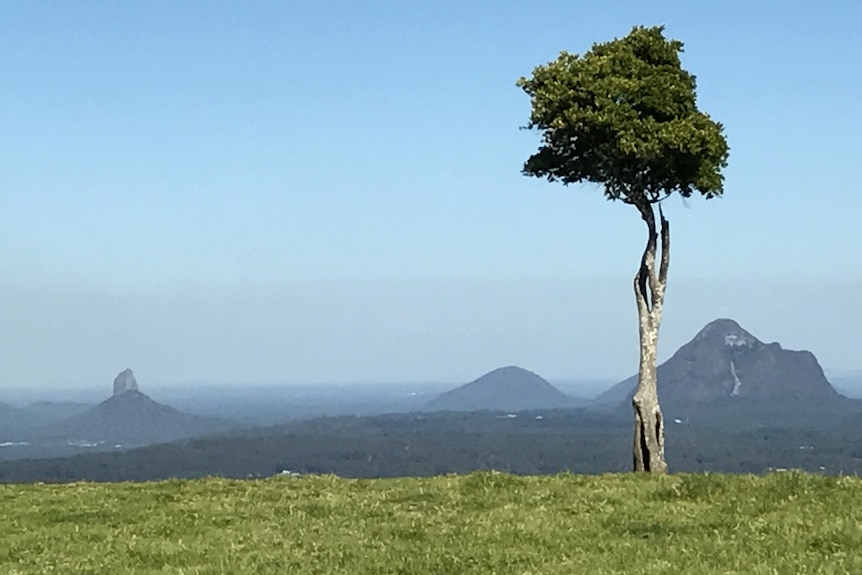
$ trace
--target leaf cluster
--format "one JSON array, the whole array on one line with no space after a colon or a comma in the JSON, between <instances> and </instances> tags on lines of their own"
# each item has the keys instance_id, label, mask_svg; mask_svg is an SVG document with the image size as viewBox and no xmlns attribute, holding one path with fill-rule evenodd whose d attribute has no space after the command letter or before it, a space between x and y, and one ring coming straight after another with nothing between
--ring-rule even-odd
<instances>
[{"instance_id":1,"label":"leaf cluster","mask_svg":"<svg viewBox=\"0 0 862 575\"><path fill-rule=\"evenodd\" d=\"M722 195L723 189L722 168L726 167L729 151L722 126L696 107L696 78L681 67L682 42L664 38L663 27L635 27L626 37L595 45L583 55L562 52L555 61L536 67L530 78L521 78L517 84L531 97L532 109L528 128L542 132L542 145L524 164L524 174L567 184L585 182L601 184L608 199L621 199L629 203L656 202L676 191L685 198L697 192L708 198Z\"/></svg>"}]
</instances>

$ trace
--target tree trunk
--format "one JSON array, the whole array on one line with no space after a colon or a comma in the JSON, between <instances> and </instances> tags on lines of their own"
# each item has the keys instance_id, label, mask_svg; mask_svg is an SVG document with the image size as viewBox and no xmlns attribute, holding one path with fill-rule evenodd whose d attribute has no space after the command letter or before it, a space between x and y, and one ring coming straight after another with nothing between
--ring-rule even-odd
<instances>
[{"instance_id":1,"label":"tree trunk","mask_svg":"<svg viewBox=\"0 0 862 575\"><path fill-rule=\"evenodd\" d=\"M661 257L658 275L655 268L658 236L653 205L645 200L636 204L649 229L649 236L638 271L634 279L634 288L638 312L640 353L638 385L632 401L635 420L633 451L634 471L658 473L667 473L667 465L664 455L664 423L658 401L656 360L659 330L669 263L669 243L670 237L669 222L664 218L660 205L659 210L661 226Z\"/></svg>"}]
</instances>

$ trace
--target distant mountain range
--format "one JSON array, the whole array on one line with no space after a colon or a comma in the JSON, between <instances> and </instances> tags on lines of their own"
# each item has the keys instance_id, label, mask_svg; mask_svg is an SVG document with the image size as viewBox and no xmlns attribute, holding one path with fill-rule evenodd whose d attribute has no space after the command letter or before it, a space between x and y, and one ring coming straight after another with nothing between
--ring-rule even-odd
<instances>
[{"instance_id":1,"label":"distant mountain range","mask_svg":"<svg viewBox=\"0 0 862 575\"><path fill-rule=\"evenodd\" d=\"M743 402L752 401L782 404L794 403L803 408L844 399L826 378L816 358L811 352L787 350L778 343L764 343L731 319L717 319L704 326L693 339L677 350L657 371L659 398L661 403L674 406L708 405L728 401ZM428 410L474 411L479 410L510 411L514 412L535 409L572 407L580 405L579 401L565 394L537 374L515 365L494 370L473 381L442 394L427 404ZM637 385L637 374L607 389L589 404L595 407L629 407Z\"/></svg>"},{"instance_id":2,"label":"distant mountain range","mask_svg":"<svg viewBox=\"0 0 862 575\"><path fill-rule=\"evenodd\" d=\"M93 404L89 403L68 401L37 401L26 406L22 410L36 418L37 421L44 423L56 422L76 416L81 414L92 408Z\"/></svg>"},{"instance_id":3,"label":"distant mountain range","mask_svg":"<svg viewBox=\"0 0 862 575\"><path fill-rule=\"evenodd\" d=\"M233 426L224 420L187 414L157 402L135 389L111 397L81 414L42 429L40 436L71 438L88 442L103 442L108 444L143 445L168 442L191 437L205 435L228 429Z\"/></svg>"},{"instance_id":4,"label":"distant mountain range","mask_svg":"<svg viewBox=\"0 0 862 575\"><path fill-rule=\"evenodd\" d=\"M172 441L209 434L228 429L236 425L220 418L199 416L187 414L153 400L139 390L131 370L125 370L115 378L113 396L95 406L87 404L40 402L23 409L0 405L0 421L8 421L7 430L16 430L15 438L38 442L72 442L84 445L108 445L139 446Z\"/></svg>"},{"instance_id":5,"label":"distant mountain range","mask_svg":"<svg viewBox=\"0 0 862 575\"><path fill-rule=\"evenodd\" d=\"M0 401L0 432L6 432L17 429L21 427L32 423L33 419L33 415L24 410L12 406Z\"/></svg>"},{"instance_id":6,"label":"distant mountain range","mask_svg":"<svg viewBox=\"0 0 862 575\"><path fill-rule=\"evenodd\" d=\"M659 397L667 417L676 424L668 428L669 441L690 421L730 429L757 417L764 421L834 421L854 430L862 403L845 398L834 389L811 352L787 350L777 343L764 343L731 319L718 319L708 324L658 368ZM195 416L157 402L140 391L130 369L115 378L112 396L97 405L69 402L40 402L21 408L0 402L0 460L53 457L106 449L125 448L177 441L204 435L219 434L210 444L215 453L239 424L208 414L223 413L227 417L237 417L234 399L219 399L222 411L202 410ZM385 413L432 411L461 412L434 414L434 418L453 422L479 417L511 421L531 430L548 420L553 411L592 429L612 422L627 429L630 424L630 402L638 380L635 375L611 387L583 409L570 409L584 405L583 401L569 396L534 372L513 365L493 370L470 382L447 391L428 401L422 393L403 391L404 397L386 404ZM288 393L278 399L265 399L271 421L281 412L293 419L308 419L321 413L322 404L309 409L302 399ZM338 412L360 418L385 411L377 404L363 404L362 392L352 389L349 394L338 392ZM466 415L470 411L502 412L513 416L501 419L498 413ZM515 417L515 413L542 409L531 417ZM244 423L263 424L249 411ZM199 408L200 401L185 404L188 410ZM593 448L582 444L582 449L592 452ZM311 421L306 429L316 429Z\"/></svg>"},{"instance_id":7,"label":"distant mountain range","mask_svg":"<svg viewBox=\"0 0 862 575\"><path fill-rule=\"evenodd\" d=\"M677 350L672 357L658 367L657 374L659 400L664 405L708 404L718 401L734 400L738 402L753 401L768 401L780 403L796 403L803 407L842 399L826 378L815 356L809 351L784 350L779 343L764 343L730 319L718 319L708 324L690 341ZM596 399L595 404L608 406L629 405L637 384L637 374L614 386Z\"/></svg>"},{"instance_id":8,"label":"distant mountain range","mask_svg":"<svg viewBox=\"0 0 862 575\"><path fill-rule=\"evenodd\" d=\"M489 410L494 411L521 411L537 409L570 407L575 404L575 400L562 392L537 374L516 366L507 366L492 371L471 382L446 392L429 402L425 408L429 410L469 411Z\"/></svg>"},{"instance_id":9,"label":"distant mountain range","mask_svg":"<svg viewBox=\"0 0 862 575\"><path fill-rule=\"evenodd\" d=\"M93 406L89 404L70 402L60 402L41 401L19 408L0 402L0 433L7 434L16 434L23 430L31 429L65 419L72 416L80 414ZM4 439L0 437L0 443Z\"/></svg>"},{"instance_id":10,"label":"distant mountain range","mask_svg":"<svg viewBox=\"0 0 862 575\"><path fill-rule=\"evenodd\" d=\"M468 383L449 390L426 403L411 403L399 413L370 417L357 410L342 417L301 421L278 426L241 429L222 419L191 415L158 403L140 391L130 370L117 375L112 396L98 405L47 403L22 409L0 403L0 422L30 425L35 421L56 420L24 439L0 438L0 481L140 480L182 476L221 475L235 477L257 477L296 471L303 473L334 473L360 477L437 474L492 468L524 473L555 473L564 469L586 473L626 470L630 464L631 419L630 402L638 380L635 375L611 387L591 404L592 409L570 409L578 403L537 374L518 366L498 368ZM668 454L674 470L752 472L793 467L827 473L861 473L862 401L849 400L834 390L811 352L786 350L777 343L764 343L730 319L718 319L708 324L658 368L658 386L661 404L666 409ZM137 449L125 448L165 442ZM532 409L542 412L519 415Z\"/></svg>"}]
</instances>

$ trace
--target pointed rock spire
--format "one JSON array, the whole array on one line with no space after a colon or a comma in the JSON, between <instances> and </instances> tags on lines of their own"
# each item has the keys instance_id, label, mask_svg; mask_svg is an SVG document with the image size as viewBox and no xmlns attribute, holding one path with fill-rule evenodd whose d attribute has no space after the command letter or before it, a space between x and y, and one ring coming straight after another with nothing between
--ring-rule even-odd
<instances>
[{"instance_id":1,"label":"pointed rock spire","mask_svg":"<svg viewBox=\"0 0 862 575\"><path fill-rule=\"evenodd\" d=\"M116 376L113 382L113 396L118 396L130 391L138 391L138 386L131 369L127 368Z\"/></svg>"}]
</instances>

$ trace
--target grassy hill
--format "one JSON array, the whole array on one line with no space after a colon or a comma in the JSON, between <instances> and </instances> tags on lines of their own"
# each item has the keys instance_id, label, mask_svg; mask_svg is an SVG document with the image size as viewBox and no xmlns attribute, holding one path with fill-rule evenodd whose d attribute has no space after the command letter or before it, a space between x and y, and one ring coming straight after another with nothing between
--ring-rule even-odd
<instances>
[{"instance_id":1,"label":"grassy hill","mask_svg":"<svg viewBox=\"0 0 862 575\"><path fill-rule=\"evenodd\" d=\"M564 475L529 477L483 472L460 476L359 480L326 476L282 477L253 481L215 479L116 484L0 485L0 526L0 572L15 575L48 573L105 574L362 574L399 573L407 575L443 574L714 573L862 573L862 479L788 472L763 476L703 475L646 476L629 474L596 476Z\"/></svg>"}]
</instances>

